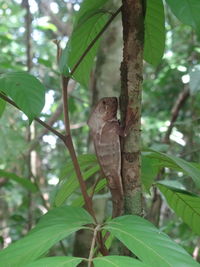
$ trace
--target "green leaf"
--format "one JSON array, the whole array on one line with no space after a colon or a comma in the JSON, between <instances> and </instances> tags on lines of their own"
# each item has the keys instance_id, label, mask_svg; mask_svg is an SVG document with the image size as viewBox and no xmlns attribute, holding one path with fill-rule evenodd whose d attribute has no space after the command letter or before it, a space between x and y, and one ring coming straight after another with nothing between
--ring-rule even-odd
<instances>
[{"instance_id":1,"label":"green leaf","mask_svg":"<svg viewBox=\"0 0 200 267\"><path fill-rule=\"evenodd\" d=\"M149 63L155 66L157 66L160 62L162 58L164 53L165 43L165 20L164 9L163 5L162 0L149 0L145 2L147 5L145 19L145 31L144 52L144 59Z\"/></svg>"},{"instance_id":2,"label":"green leaf","mask_svg":"<svg viewBox=\"0 0 200 267\"><path fill-rule=\"evenodd\" d=\"M96 258L92 261L94 262L94 267L113 267L111 266L118 267L126 266L137 267L150 267L150 266L143 263L138 260L134 259L130 257L122 256L107 256L103 257Z\"/></svg>"},{"instance_id":3,"label":"green leaf","mask_svg":"<svg viewBox=\"0 0 200 267\"><path fill-rule=\"evenodd\" d=\"M163 167L168 167L177 170L177 169L182 171L191 177L198 188L200 188L200 168L197 167L197 164L196 164L189 162L186 161L180 158L163 153L153 150L147 150L151 152L148 152L143 154L149 157L159 159L162 164Z\"/></svg>"},{"instance_id":4,"label":"green leaf","mask_svg":"<svg viewBox=\"0 0 200 267\"><path fill-rule=\"evenodd\" d=\"M169 205L175 212L178 216L180 216L185 223L188 224L195 233L200 234L200 226L199 228L200 222L200 197L197 196L191 193L181 189L165 185L165 184L160 183L156 184L165 197Z\"/></svg>"},{"instance_id":5,"label":"green leaf","mask_svg":"<svg viewBox=\"0 0 200 267\"><path fill-rule=\"evenodd\" d=\"M29 178L24 178L20 177L13 173L5 171L1 169L0 170L0 176L7 179L10 179L18 183L28 190L32 192L33 192L33 193L38 191L37 187L29 180L27 179Z\"/></svg>"},{"instance_id":6,"label":"green leaf","mask_svg":"<svg viewBox=\"0 0 200 267\"><path fill-rule=\"evenodd\" d=\"M108 1L109 0L101 0L95 1L85 0L81 3L81 7L79 11L80 12L77 12L75 19L74 26L75 28L86 21L91 15L91 13L93 13L101 9Z\"/></svg>"},{"instance_id":7,"label":"green leaf","mask_svg":"<svg viewBox=\"0 0 200 267\"><path fill-rule=\"evenodd\" d=\"M6 101L4 101L4 100L0 98L0 118L3 114L6 106Z\"/></svg>"},{"instance_id":8,"label":"green leaf","mask_svg":"<svg viewBox=\"0 0 200 267\"><path fill-rule=\"evenodd\" d=\"M146 156L142 156L142 174L141 176L142 180L142 184L143 184L146 191L149 192L150 188L152 185L156 177L159 170L158 163L159 161L157 159L145 157Z\"/></svg>"},{"instance_id":9,"label":"green leaf","mask_svg":"<svg viewBox=\"0 0 200 267\"><path fill-rule=\"evenodd\" d=\"M200 32L200 18L199 14L200 6L200 1L198 0L183 0L179 1L171 0L166 0L167 3L170 7L175 16L183 23L192 26L199 34Z\"/></svg>"},{"instance_id":10,"label":"green leaf","mask_svg":"<svg viewBox=\"0 0 200 267\"><path fill-rule=\"evenodd\" d=\"M186 190L185 186L177 180L173 179L175 180L165 180L158 182L160 183L167 186L183 190Z\"/></svg>"},{"instance_id":11,"label":"green leaf","mask_svg":"<svg viewBox=\"0 0 200 267\"><path fill-rule=\"evenodd\" d=\"M154 226L149 222L142 218L137 216L127 215L128 216L119 217L112 220L107 223L103 228L107 230L117 238L123 243L141 260L146 264L153 267L155 266L170 267L174 266L179 267L187 267L200 266L199 264L195 262L191 256L181 247L174 242L165 234L160 231Z\"/></svg>"},{"instance_id":12,"label":"green leaf","mask_svg":"<svg viewBox=\"0 0 200 267\"><path fill-rule=\"evenodd\" d=\"M52 66L52 64L51 60L44 59L42 58L38 58L38 63L43 65L49 68L53 67Z\"/></svg>"},{"instance_id":13,"label":"green leaf","mask_svg":"<svg viewBox=\"0 0 200 267\"><path fill-rule=\"evenodd\" d=\"M59 190L56 195L55 200L55 205L58 206L62 205L67 198L73 193L74 193L77 188L79 188L79 183L76 177L76 174L75 171L67 181L63 181ZM88 170L83 173L83 179L86 180L92 176L99 171L100 168L99 165L95 165L97 166L92 167Z\"/></svg>"},{"instance_id":14,"label":"green leaf","mask_svg":"<svg viewBox=\"0 0 200 267\"><path fill-rule=\"evenodd\" d=\"M2 91L7 95L13 99L13 100L16 104L28 117L31 123L34 118L39 116L44 105L45 99L45 89L42 83L37 79L33 76L26 72L12 72L10 73L6 73L1 75L0 78L0 91Z\"/></svg>"},{"instance_id":15,"label":"green leaf","mask_svg":"<svg viewBox=\"0 0 200 267\"><path fill-rule=\"evenodd\" d=\"M106 184L107 184L107 180L105 179L101 179L103 180L100 180L95 188L94 193L97 193L104 188L105 188ZM83 196L81 196L79 197L73 201L71 205L76 207L80 207L84 205L84 201ZM89 194L91 194L93 191L93 186L89 188L88 193Z\"/></svg>"},{"instance_id":16,"label":"green leaf","mask_svg":"<svg viewBox=\"0 0 200 267\"><path fill-rule=\"evenodd\" d=\"M68 257L70 256L65 257L61 256L56 256L58 257L49 257L38 260L33 262L29 264L27 264L21 267L74 267L78 265L83 259L74 257Z\"/></svg>"},{"instance_id":17,"label":"green leaf","mask_svg":"<svg viewBox=\"0 0 200 267\"><path fill-rule=\"evenodd\" d=\"M81 169L81 171L83 171L89 167L90 167L94 166L98 164L97 160L96 155L92 154L84 154L79 156L78 157L78 162ZM64 167L64 169L63 167L59 176L60 179L66 179L68 175L72 175L70 174L74 173L74 167L73 162L71 159Z\"/></svg>"},{"instance_id":18,"label":"green leaf","mask_svg":"<svg viewBox=\"0 0 200 267\"><path fill-rule=\"evenodd\" d=\"M77 18L75 20L75 24L74 29L70 38L61 56L60 63L60 69L62 74L70 76L70 73L83 54L90 44L95 38L102 29L108 20L111 14L106 13L101 9L106 1L104 0L98 1L100 3L96 3L97 1L91 2L91 0L85 0L81 6L80 10L77 14ZM93 65L94 58L96 55L99 43L99 39L95 44L90 50L84 58L76 70L72 78L77 81L85 87L87 87L90 75L90 72Z\"/></svg>"},{"instance_id":19,"label":"green leaf","mask_svg":"<svg viewBox=\"0 0 200 267\"><path fill-rule=\"evenodd\" d=\"M45 25L37 25L36 28L37 29L42 31L46 31L51 30L54 32L58 31L57 30L57 28L54 24L50 23L46 23Z\"/></svg>"},{"instance_id":20,"label":"green leaf","mask_svg":"<svg viewBox=\"0 0 200 267\"><path fill-rule=\"evenodd\" d=\"M67 207L60 207L52 210L43 216L39 222L36 226L28 235L0 252L0 257L1 267L18 267L37 259L51 248L55 244L59 241L80 229L87 228L82 225L90 224L94 222L91 217L83 208Z\"/></svg>"}]
</instances>

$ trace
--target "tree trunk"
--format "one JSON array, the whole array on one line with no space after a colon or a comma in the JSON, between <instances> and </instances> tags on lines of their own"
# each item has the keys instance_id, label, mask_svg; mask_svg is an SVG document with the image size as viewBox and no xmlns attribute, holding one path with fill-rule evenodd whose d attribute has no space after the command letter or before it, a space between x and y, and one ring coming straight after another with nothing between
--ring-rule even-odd
<instances>
[{"instance_id":1,"label":"tree trunk","mask_svg":"<svg viewBox=\"0 0 200 267\"><path fill-rule=\"evenodd\" d=\"M122 141L122 175L124 190L124 198L125 202L124 204L125 214L136 214L141 216L143 212L141 182L140 176L141 168L141 150L140 146L141 136L141 97L143 74L143 55L144 33L144 21L143 4L142 0L122 0L122 12L123 34L124 47L123 52L123 60L121 64L121 78L122 84L120 105L121 103L121 112L122 124L129 133Z\"/></svg>"}]
</instances>

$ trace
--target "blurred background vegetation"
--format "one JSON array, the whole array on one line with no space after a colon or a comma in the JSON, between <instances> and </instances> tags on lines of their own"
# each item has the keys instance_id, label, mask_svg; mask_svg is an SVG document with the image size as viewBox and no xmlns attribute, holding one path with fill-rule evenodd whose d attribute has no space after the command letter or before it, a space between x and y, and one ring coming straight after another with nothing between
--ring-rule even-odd
<instances>
[{"instance_id":1,"label":"blurred background vegetation","mask_svg":"<svg viewBox=\"0 0 200 267\"><path fill-rule=\"evenodd\" d=\"M152 148L199 163L200 159L200 102L200 66L199 62L200 54L199 38L191 27L181 24L166 6L166 45L164 58L159 66L155 68L144 62L142 133L142 146ZM17 175L35 181L40 189L38 193L31 193L25 188L11 179L0 176L0 225L1 247L5 247L12 242L21 238L36 223L38 219L52 204L58 188L59 181L66 173L66 162L70 160L69 156L63 146L62 142L35 122L29 127L27 117L7 103L6 109L0 119L0 168ZM54 40L59 40L61 47L64 47L71 33L74 14L79 10L81 0L54 0L49 1L41 0L8 0L4 1L0 0L0 13L1 17L0 26L0 73L18 70L28 71L39 78L46 87L46 103L42 113L41 119L47 121L60 132L64 130L61 100L61 92L59 72L57 64L57 47ZM91 75L90 84L85 88L71 80L69 104L72 134L78 156L92 151L87 120L93 103L103 96L119 96L120 88L120 73L119 69L122 55L122 29L119 15L103 36ZM173 212L168 208L156 190L152 191L152 195L146 194L146 210L151 210L153 204L158 200L158 220L149 215L149 219L158 226L191 253L197 242L197 236L192 233L188 226L175 216ZM195 192L194 186L190 179L182 174L166 169L164 173L160 173L158 177L164 175L169 179L182 179L186 188ZM51 255L60 255L66 252L70 255L73 249L69 240L64 242L61 251L59 246L52 249ZM98 208L100 213L104 212L105 206L110 205L104 191L102 197L106 199L106 203L98 202L103 208ZM113 0L112 5L114 10L119 3ZM65 203L70 204L74 196L72 195ZM101 192L95 197L101 199ZM146 166L148 172L152 166ZM77 190L76 196L81 193Z\"/></svg>"}]
</instances>

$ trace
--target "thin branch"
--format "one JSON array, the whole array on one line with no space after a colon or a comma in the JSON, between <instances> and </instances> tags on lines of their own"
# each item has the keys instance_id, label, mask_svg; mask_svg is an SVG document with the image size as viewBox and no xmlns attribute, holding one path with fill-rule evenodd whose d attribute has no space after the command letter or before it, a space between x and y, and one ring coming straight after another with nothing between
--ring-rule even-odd
<instances>
[{"instance_id":1,"label":"thin branch","mask_svg":"<svg viewBox=\"0 0 200 267\"><path fill-rule=\"evenodd\" d=\"M47 134L49 130L46 128L44 128L35 138L31 143L29 148L27 152L25 152L25 154L28 153L34 149L38 145L39 141L40 140L41 140L43 136ZM58 120L58 117L62 114L63 108L62 103L60 103L57 108L56 110L49 119L48 118L47 125L50 125L48 126L52 127L54 123Z\"/></svg>"},{"instance_id":2,"label":"thin branch","mask_svg":"<svg viewBox=\"0 0 200 267\"><path fill-rule=\"evenodd\" d=\"M50 131L52 132L62 140L63 140L70 153L80 185L81 189L85 202L85 204L89 213L93 216L94 220L96 221L95 215L92 207L92 203L91 199L88 195L86 186L82 176L76 155L71 136L70 131L70 127L68 109L68 85L70 78L71 77L64 77L63 75L62 80L63 98L64 118L66 134L66 136L64 136L60 133L44 122L39 119L40 118L35 118L35 120ZM121 9L121 6L111 17L101 30L89 45L84 52L72 69L72 70L70 74L73 75L73 74L76 70L84 58L97 41L104 32L115 17L120 13ZM6 96L4 94L0 93L0 97L17 108L20 109L13 101Z\"/></svg>"},{"instance_id":3,"label":"thin branch","mask_svg":"<svg viewBox=\"0 0 200 267\"><path fill-rule=\"evenodd\" d=\"M65 138L64 135L63 135L53 128L38 118L35 118L36 121L42 125L47 129L53 133L57 136L62 140L64 141Z\"/></svg>"},{"instance_id":4,"label":"thin branch","mask_svg":"<svg viewBox=\"0 0 200 267\"><path fill-rule=\"evenodd\" d=\"M181 109L188 98L190 94L189 95L189 90L188 85L185 85L184 89L180 92L172 108L171 112L171 116L170 123L164 137L162 142L166 144L169 144L170 142L170 136L172 132L173 128L178 117ZM157 226L159 225L160 210L162 205L162 200L159 193L158 192L157 188L154 188L154 193L153 198L149 212L147 216L148 219ZM157 175L156 180L159 180L162 174L163 175L164 173L164 168L162 168Z\"/></svg>"},{"instance_id":5,"label":"thin branch","mask_svg":"<svg viewBox=\"0 0 200 267\"><path fill-rule=\"evenodd\" d=\"M89 255L88 262L88 267L91 267L92 266L92 262L94 253L94 249L97 237L98 232L100 229L101 225L97 225L94 230L93 238L92 241Z\"/></svg>"},{"instance_id":6,"label":"thin branch","mask_svg":"<svg viewBox=\"0 0 200 267\"><path fill-rule=\"evenodd\" d=\"M36 187L38 191L40 197L43 204L43 205L47 211L50 209L50 205L49 202L46 201L41 190L40 191L40 187L37 181L37 179L33 174L32 172L32 175L34 184Z\"/></svg>"},{"instance_id":7,"label":"thin branch","mask_svg":"<svg viewBox=\"0 0 200 267\"><path fill-rule=\"evenodd\" d=\"M44 127L53 133L57 136L62 140L64 141L65 140L65 136L60 133L53 128L49 125L44 122L38 118L33 119L36 121ZM0 98L4 100L13 106L20 110L21 110L15 103L14 101L13 101L5 95L4 94L0 92Z\"/></svg>"},{"instance_id":8,"label":"thin branch","mask_svg":"<svg viewBox=\"0 0 200 267\"><path fill-rule=\"evenodd\" d=\"M28 73L31 69L32 67L32 63L31 46L31 30L32 18L30 10L30 6L28 0L23 0L22 3L22 8L23 6L26 11L25 18L26 34L25 35L26 41L26 65L28 69Z\"/></svg>"},{"instance_id":9,"label":"thin branch","mask_svg":"<svg viewBox=\"0 0 200 267\"><path fill-rule=\"evenodd\" d=\"M62 113L63 111L63 105L61 101L58 106L54 113L52 115L47 121L47 124L52 127L53 127L53 125L58 119ZM33 150L37 146L39 142L45 134L47 134L49 130L46 128L45 128L41 130L41 131L30 144L30 146L28 150L23 154L26 154ZM83 126L83 124L79 125L75 124L76 125L70 125L71 130L72 129L76 129ZM71 92L74 88L74 84L70 83L70 86L69 91ZM70 94L70 97L74 97L74 96Z\"/></svg>"},{"instance_id":10,"label":"thin branch","mask_svg":"<svg viewBox=\"0 0 200 267\"><path fill-rule=\"evenodd\" d=\"M85 184L80 168L72 141L70 129L70 125L68 107L68 86L70 78L71 77L68 77L62 76L62 83L63 99L64 121L66 134L66 138L65 143L70 153L74 166L77 176L79 182L86 207L88 211L93 217L96 222L96 220L95 213L94 213L92 205L92 201L87 192L86 184ZM71 73L69 74L72 76L84 58L94 45L107 28L114 18L118 15L121 10L121 6L111 17L101 30L88 46L79 59L72 69Z\"/></svg>"},{"instance_id":11,"label":"thin branch","mask_svg":"<svg viewBox=\"0 0 200 267\"><path fill-rule=\"evenodd\" d=\"M174 104L174 105L171 112L171 117L170 124L165 135L163 142L168 144L170 141L170 136L174 126L175 121L176 121L180 111L185 102L189 96L190 94L189 90L188 85L185 85L184 90L180 92L176 101Z\"/></svg>"},{"instance_id":12,"label":"thin branch","mask_svg":"<svg viewBox=\"0 0 200 267\"><path fill-rule=\"evenodd\" d=\"M27 71L30 72L32 67L31 42L32 22L32 17L31 15L29 1L27 0L23 0L22 2L22 6L25 10L26 11L24 19L25 27L25 34L26 54L26 63ZM33 196L31 192L27 192L28 208L27 212L28 218L27 228L29 232L30 231L33 225ZM31 153L28 153L25 158L25 159L27 166L27 176L29 180L30 182L31 180L32 168L33 166L32 157ZM30 126L29 124L26 128L26 142L29 143L31 142L35 129L34 125Z\"/></svg>"},{"instance_id":13,"label":"thin branch","mask_svg":"<svg viewBox=\"0 0 200 267\"><path fill-rule=\"evenodd\" d=\"M54 14L51 10L49 6L49 1L47 1L43 0L42 2L41 0L41 5L40 5L42 10L44 14L50 17L50 19L55 26L56 26L58 30L62 35L69 36L71 32L71 28L69 26L69 22L68 24L64 23L60 20L59 21L58 16L54 15Z\"/></svg>"},{"instance_id":14,"label":"thin branch","mask_svg":"<svg viewBox=\"0 0 200 267\"><path fill-rule=\"evenodd\" d=\"M92 185L92 190L90 194L90 198L92 199L94 195L95 191L96 188L98 184L102 178L100 175L96 180L93 186Z\"/></svg>"},{"instance_id":15,"label":"thin branch","mask_svg":"<svg viewBox=\"0 0 200 267\"><path fill-rule=\"evenodd\" d=\"M95 221L96 222L95 214L93 210L92 203L92 201L87 192L86 184L85 184L80 168L77 158L72 139L70 129L70 125L68 109L68 90L69 77L66 77L62 76L62 82L63 100L64 120L66 135L65 142L64 142L69 151L71 158L73 162L75 171L79 182L81 191L83 196L87 211L91 214Z\"/></svg>"},{"instance_id":16,"label":"thin branch","mask_svg":"<svg viewBox=\"0 0 200 267\"><path fill-rule=\"evenodd\" d=\"M183 153L179 154L182 156L180 157L185 157L192 154L200 151L200 148L196 148L198 149L194 149L188 152Z\"/></svg>"}]
</instances>

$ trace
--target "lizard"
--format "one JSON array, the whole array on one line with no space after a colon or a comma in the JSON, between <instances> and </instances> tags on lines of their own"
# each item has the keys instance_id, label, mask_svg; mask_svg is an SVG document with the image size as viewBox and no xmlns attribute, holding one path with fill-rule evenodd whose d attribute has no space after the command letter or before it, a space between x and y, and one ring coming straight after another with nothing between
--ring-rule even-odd
<instances>
[{"instance_id":1,"label":"lizard","mask_svg":"<svg viewBox=\"0 0 200 267\"><path fill-rule=\"evenodd\" d=\"M92 112L88 121L88 126L90 127L96 153L98 161L104 175L107 180L109 189L111 193L112 199L113 208L112 217L116 217L122 215L123 209L123 190L121 174L121 161L120 134L120 127L118 119L117 121L117 116L118 102L116 97L104 97L97 103Z\"/></svg>"}]
</instances>

